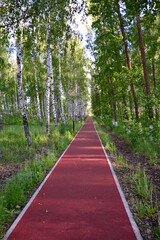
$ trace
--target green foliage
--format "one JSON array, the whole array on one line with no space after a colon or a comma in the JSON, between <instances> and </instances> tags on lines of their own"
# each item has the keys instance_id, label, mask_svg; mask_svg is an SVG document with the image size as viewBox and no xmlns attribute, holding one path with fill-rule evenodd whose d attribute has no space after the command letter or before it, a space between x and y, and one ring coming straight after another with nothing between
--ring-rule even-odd
<instances>
[{"instance_id":1,"label":"green foliage","mask_svg":"<svg viewBox=\"0 0 160 240\"><path fill-rule=\"evenodd\" d=\"M4 125L22 125L22 118L20 113L13 113L11 114L3 114L2 123Z\"/></svg>"},{"instance_id":2,"label":"green foliage","mask_svg":"<svg viewBox=\"0 0 160 240\"><path fill-rule=\"evenodd\" d=\"M118 155L117 157L117 161L123 163L125 163L125 161L123 157L123 155Z\"/></svg>"},{"instance_id":3,"label":"green foliage","mask_svg":"<svg viewBox=\"0 0 160 240\"><path fill-rule=\"evenodd\" d=\"M136 203L136 207L138 212L138 214L140 218L144 218L146 216L150 217L155 218L158 208L158 206L153 204L149 204L146 202L141 201Z\"/></svg>"},{"instance_id":4,"label":"green foliage","mask_svg":"<svg viewBox=\"0 0 160 240\"><path fill-rule=\"evenodd\" d=\"M153 129L151 129L147 126L144 125L144 126L140 123L132 120L126 121L127 120L118 123L118 126L113 125L113 124L110 118L104 115L103 119L97 118L96 118L98 122L107 127L108 130L112 130L114 133L118 134L123 138L127 139L128 143L129 143L131 148L136 152L145 153L150 159L149 163L152 164L159 164L159 158L158 156L160 153L159 143L160 139L160 132L158 129L157 123L156 125L155 123Z\"/></svg>"},{"instance_id":5,"label":"green foliage","mask_svg":"<svg viewBox=\"0 0 160 240\"><path fill-rule=\"evenodd\" d=\"M115 154L116 152L116 148L114 144L111 140L109 134L107 134L103 131L102 130L101 128L95 120L94 122L96 129L97 130L101 140L102 140L103 144L104 145L106 150L108 150L111 154Z\"/></svg>"},{"instance_id":6,"label":"green foliage","mask_svg":"<svg viewBox=\"0 0 160 240\"><path fill-rule=\"evenodd\" d=\"M12 182L13 179L12 178L7 181L5 190L4 194L6 207L9 209L11 209L15 208L17 204L22 206L24 204L25 200L24 191L19 184L15 181Z\"/></svg>"},{"instance_id":7,"label":"green foliage","mask_svg":"<svg viewBox=\"0 0 160 240\"><path fill-rule=\"evenodd\" d=\"M159 240L160 238L160 226L159 226L154 229L154 233L156 238L156 240Z\"/></svg>"},{"instance_id":8,"label":"green foliage","mask_svg":"<svg viewBox=\"0 0 160 240\"><path fill-rule=\"evenodd\" d=\"M132 184L137 194L138 195L142 197L143 199L152 201L153 193L154 192L156 192L156 190L153 184L151 183L153 182L150 183L145 173L144 169L142 170L139 168L137 168L135 172L134 174L133 172L132 179Z\"/></svg>"}]
</instances>

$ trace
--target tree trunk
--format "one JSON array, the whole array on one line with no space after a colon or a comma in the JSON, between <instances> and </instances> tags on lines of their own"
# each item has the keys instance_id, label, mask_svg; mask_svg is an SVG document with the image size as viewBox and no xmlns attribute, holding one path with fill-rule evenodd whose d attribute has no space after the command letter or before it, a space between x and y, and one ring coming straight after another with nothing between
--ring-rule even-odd
<instances>
[{"instance_id":1,"label":"tree trunk","mask_svg":"<svg viewBox=\"0 0 160 240\"><path fill-rule=\"evenodd\" d=\"M4 158L3 157L2 151L0 146L0 159Z\"/></svg>"},{"instance_id":2,"label":"tree trunk","mask_svg":"<svg viewBox=\"0 0 160 240\"><path fill-rule=\"evenodd\" d=\"M147 66L145 55L145 53L143 39L140 20L140 15L138 14L136 15L137 25L138 33L140 45L141 55L142 62L143 66L143 70L145 82L147 98L147 101L148 115L151 120L153 117L153 112L151 100L151 96L149 77Z\"/></svg>"},{"instance_id":3,"label":"tree trunk","mask_svg":"<svg viewBox=\"0 0 160 240\"><path fill-rule=\"evenodd\" d=\"M124 111L124 115L127 121L129 119L128 115L127 106L126 98L124 94L123 93L123 97Z\"/></svg>"},{"instance_id":4,"label":"tree trunk","mask_svg":"<svg viewBox=\"0 0 160 240\"><path fill-rule=\"evenodd\" d=\"M154 89L158 88L157 87L156 77L155 66L154 59L152 65L153 75ZM159 118L159 115L158 106L155 106L155 111L156 119L158 122ZM157 94L155 92L155 98L157 98Z\"/></svg>"},{"instance_id":5,"label":"tree trunk","mask_svg":"<svg viewBox=\"0 0 160 240\"><path fill-rule=\"evenodd\" d=\"M68 78L68 112L69 118L71 118L72 112L72 98L71 94L70 81L69 65L68 60L68 55L66 61L67 62L67 66Z\"/></svg>"},{"instance_id":6,"label":"tree trunk","mask_svg":"<svg viewBox=\"0 0 160 240\"><path fill-rule=\"evenodd\" d=\"M2 113L0 111L0 132L3 128L2 123Z\"/></svg>"},{"instance_id":7,"label":"tree trunk","mask_svg":"<svg viewBox=\"0 0 160 240\"><path fill-rule=\"evenodd\" d=\"M73 133L75 129L75 121L74 108L74 100L72 103L72 112L73 126Z\"/></svg>"},{"instance_id":8,"label":"tree trunk","mask_svg":"<svg viewBox=\"0 0 160 240\"><path fill-rule=\"evenodd\" d=\"M44 100L45 99L41 98L41 104L42 116L43 118L45 116L44 111Z\"/></svg>"},{"instance_id":9,"label":"tree trunk","mask_svg":"<svg viewBox=\"0 0 160 240\"><path fill-rule=\"evenodd\" d=\"M128 46L126 37L124 27L123 21L120 11L119 3L117 3L118 16L120 25L121 33L123 38L124 50L125 48L126 62L129 70L130 68L131 70L131 62L129 54ZM131 90L134 101L134 105L136 116L137 121L139 118L139 110L137 98L136 89L134 83L133 78L131 78Z\"/></svg>"},{"instance_id":10,"label":"tree trunk","mask_svg":"<svg viewBox=\"0 0 160 240\"><path fill-rule=\"evenodd\" d=\"M21 40L20 31L17 35L17 85L18 89L19 103L21 111L21 113L23 120L24 129L25 133L25 138L26 136L28 146L31 146L31 141L29 129L27 116L25 107L23 91L22 82L22 65L21 48Z\"/></svg>"},{"instance_id":11,"label":"tree trunk","mask_svg":"<svg viewBox=\"0 0 160 240\"><path fill-rule=\"evenodd\" d=\"M43 124L42 123L41 113L40 106L39 94L38 89L37 76L36 71L36 67L35 56L34 58L34 71L35 83L36 97L37 112L36 110L37 113L37 116L40 122L40 123L41 128Z\"/></svg>"},{"instance_id":12,"label":"tree trunk","mask_svg":"<svg viewBox=\"0 0 160 240\"><path fill-rule=\"evenodd\" d=\"M77 81L77 77L76 66L74 69L75 86L75 102L74 100L75 104L75 120L79 119L78 118L78 90Z\"/></svg>"},{"instance_id":13,"label":"tree trunk","mask_svg":"<svg viewBox=\"0 0 160 240\"><path fill-rule=\"evenodd\" d=\"M59 65L59 83L58 87L59 85L59 90L60 98L61 108L62 120L65 125L65 118L64 109L62 95L62 87L61 72L61 60L60 51L59 38L58 40L58 51Z\"/></svg>"},{"instance_id":14,"label":"tree trunk","mask_svg":"<svg viewBox=\"0 0 160 240\"><path fill-rule=\"evenodd\" d=\"M50 42L49 44L50 38L49 40L50 36L50 24L49 17L48 15L47 24L47 78L46 95L46 102L45 106L46 122L46 133L48 138L50 135L50 59L49 61L50 56L49 52Z\"/></svg>"},{"instance_id":15,"label":"tree trunk","mask_svg":"<svg viewBox=\"0 0 160 240\"><path fill-rule=\"evenodd\" d=\"M18 105L17 96L17 92L16 79L16 73L17 75L16 70L16 64L14 64L14 75L15 89L15 107L14 105L16 113L18 110Z\"/></svg>"},{"instance_id":16,"label":"tree trunk","mask_svg":"<svg viewBox=\"0 0 160 240\"><path fill-rule=\"evenodd\" d=\"M117 110L115 98L114 90L111 76L109 79L109 83L111 87L112 99L112 103L113 107L114 117L115 124L117 127Z\"/></svg>"},{"instance_id":17,"label":"tree trunk","mask_svg":"<svg viewBox=\"0 0 160 240\"><path fill-rule=\"evenodd\" d=\"M51 81L51 97L52 105L53 117L56 129L57 128L58 128L57 120L56 111L55 96L54 89L55 85L54 87L55 84L54 81L54 77L52 64L52 60L51 49L49 45L49 59L50 65Z\"/></svg>"}]
</instances>

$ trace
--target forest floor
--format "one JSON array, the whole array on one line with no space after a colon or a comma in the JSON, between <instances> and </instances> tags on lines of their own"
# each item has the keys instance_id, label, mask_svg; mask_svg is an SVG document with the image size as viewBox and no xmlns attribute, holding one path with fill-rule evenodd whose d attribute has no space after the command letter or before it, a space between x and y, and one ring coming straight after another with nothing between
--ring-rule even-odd
<instances>
[{"instance_id":1,"label":"forest floor","mask_svg":"<svg viewBox=\"0 0 160 240\"><path fill-rule=\"evenodd\" d=\"M149 165L149 159L144 154L140 154L133 151L130 146L128 142L124 139L122 139L119 135L107 130L106 126L100 126L103 131L103 135L105 131L105 133L110 135L110 137L116 148L116 154L111 153L106 150L107 153L112 163L114 169L118 178L120 185L124 193L132 213L140 230L143 240L151 240L160 239L159 237L155 238L154 230L157 226L158 221L157 217L151 217L147 216L143 217L139 217L137 212L136 203L141 201L143 199L139 196L133 191L131 184L131 177L133 173L138 168L144 168L146 174L148 178L156 187L156 198L160 200L160 165ZM117 155L122 155L124 160L127 165L117 161Z\"/></svg>"}]
</instances>

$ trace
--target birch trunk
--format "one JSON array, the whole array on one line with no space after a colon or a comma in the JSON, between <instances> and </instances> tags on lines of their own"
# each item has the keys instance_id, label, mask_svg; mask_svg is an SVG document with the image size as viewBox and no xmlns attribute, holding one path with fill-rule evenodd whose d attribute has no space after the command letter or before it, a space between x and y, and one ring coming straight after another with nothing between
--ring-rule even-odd
<instances>
[{"instance_id":1,"label":"birch trunk","mask_svg":"<svg viewBox=\"0 0 160 240\"><path fill-rule=\"evenodd\" d=\"M52 105L53 117L56 129L57 127L58 129L57 118L56 113L56 109L55 105L56 107L55 101L54 86L54 77L52 63L52 58L50 44L49 47L49 61L50 65L51 81L51 97Z\"/></svg>"},{"instance_id":2,"label":"birch trunk","mask_svg":"<svg viewBox=\"0 0 160 240\"><path fill-rule=\"evenodd\" d=\"M72 112L73 126L73 131L74 133L75 125L75 121L74 108L74 100L72 103Z\"/></svg>"},{"instance_id":3,"label":"birch trunk","mask_svg":"<svg viewBox=\"0 0 160 240\"><path fill-rule=\"evenodd\" d=\"M17 35L17 82L18 92L19 100L19 104L21 111L21 113L23 120L24 129L25 133L25 138L26 136L28 146L31 146L31 141L29 129L27 116L25 107L23 91L22 82L22 65L21 48L21 37L18 33Z\"/></svg>"},{"instance_id":4,"label":"birch trunk","mask_svg":"<svg viewBox=\"0 0 160 240\"><path fill-rule=\"evenodd\" d=\"M42 97L41 102L42 115L44 117L45 116L44 111L44 99Z\"/></svg>"},{"instance_id":5,"label":"birch trunk","mask_svg":"<svg viewBox=\"0 0 160 240\"><path fill-rule=\"evenodd\" d=\"M48 15L47 24L47 76L48 80L47 78L46 94L46 102L45 106L46 120L46 133L48 138L50 135L50 65L49 56L50 58L49 51L49 43L50 45L49 40L50 42L49 36L50 32L49 34L49 28L50 20L49 22L49 17Z\"/></svg>"},{"instance_id":6,"label":"birch trunk","mask_svg":"<svg viewBox=\"0 0 160 240\"><path fill-rule=\"evenodd\" d=\"M78 90L77 81L77 77L76 66L74 69L75 84L75 120L79 119L78 118L78 95L77 97Z\"/></svg>"},{"instance_id":7,"label":"birch trunk","mask_svg":"<svg viewBox=\"0 0 160 240\"><path fill-rule=\"evenodd\" d=\"M68 80L68 114L71 119L72 111L72 98L71 94L70 81L69 65L68 60L68 55L66 61L67 62L67 66Z\"/></svg>"},{"instance_id":8,"label":"birch trunk","mask_svg":"<svg viewBox=\"0 0 160 240\"><path fill-rule=\"evenodd\" d=\"M124 27L122 16L121 16L119 4L117 3L118 16L120 25L121 32L123 39L124 48L125 50L126 60L128 68L129 69L131 69L131 62L129 54L128 46L125 32ZM139 118L139 110L137 98L136 89L134 83L133 78L131 78L131 90L134 101L134 105L136 116L137 121Z\"/></svg>"},{"instance_id":9,"label":"birch trunk","mask_svg":"<svg viewBox=\"0 0 160 240\"><path fill-rule=\"evenodd\" d=\"M136 15L137 25L138 33L140 45L141 54L141 58L143 66L143 70L145 82L147 98L147 101L148 115L151 120L153 117L153 111L151 101L151 92L150 87L149 76L147 66L145 55L145 53L143 39L140 20L140 15L138 14Z\"/></svg>"},{"instance_id":10,"label":"birch trunk","mask_svg":"<svg viewBox=\"0 0 160 240\"><path fill-rule=\"evenodd\" d=\"M0 132L3 128L2 123L2 113L0 113Z\"/></svg>"},{"instance_id":11,"label":"birch trunk","mask_svg":"<svg viewBox=\"0 0 160 240\"><path fill-rule=\"evenodd\" d=\"M14 63L14 75L15 89L15 104L14 105L16 106L14 106L16 113L18 111L18 107L17 94L16 80L16 67Z\"/></svg>"},{"instance_id":12,"label":"birch trunk","mask_svg":"<svg viewBox=\"0 0 160 240\"><path fill-rule=\"evenodd\" d=\"M0 146L0 159L4 158L3 157L2 151Z\"/></svg>"},{"instance_id":13,"label":"birch trunk","mask_svg":"<svg viewBox=\"0 0 160 240\"><path fill-rule=\"evenodd\" d=\"M41 113L40 106L39 94L38 89L38 85L37 78L36 69L35 56L34 58L34 71L35 83L36 97L37 112L36 110L37 113L37 116L40 122L40 123L41 128L43 124L42 123Z\"/></svg>"},{"instance_id":14,"label":"birch trunk","mask_svg":"<svg viewBox=\"0 0 160 240\"><path fill-rule=\"evenodd\" d=\"M65 118L64 109L62 95L62 89L61 74L61 60L60 53L59 38L58 41L58 51L59 65L59 83L58 87L59 87L60 100L61 106L62 120L65 125Z\"/></svg>"}]
</instances>

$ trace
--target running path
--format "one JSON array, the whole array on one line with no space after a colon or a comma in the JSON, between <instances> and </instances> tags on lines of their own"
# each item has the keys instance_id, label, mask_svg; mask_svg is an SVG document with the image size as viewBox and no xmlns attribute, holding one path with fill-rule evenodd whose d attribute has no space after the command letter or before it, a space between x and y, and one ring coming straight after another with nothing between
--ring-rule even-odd
<instances>
[{"instance_id":1,"label":"running path","mask_svg":"<svg viewBox=\"0 0 160 240\"><path fill-rule=\"evenodd\" d=\"M122 201L107 160L99 139L94 127L91 117L89 117L76 137L58 163L55 169L51 173L46 181L28 208L23 212L18 224L14 224L8 232L4 239L15 240L131 240L142 239L138 234L136 238Z\"/></svg>"}]
</instances>

